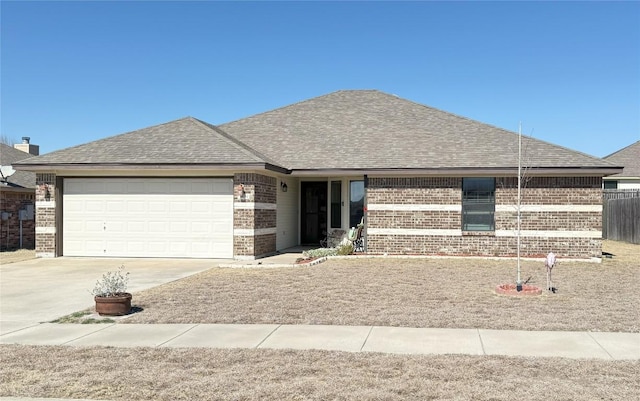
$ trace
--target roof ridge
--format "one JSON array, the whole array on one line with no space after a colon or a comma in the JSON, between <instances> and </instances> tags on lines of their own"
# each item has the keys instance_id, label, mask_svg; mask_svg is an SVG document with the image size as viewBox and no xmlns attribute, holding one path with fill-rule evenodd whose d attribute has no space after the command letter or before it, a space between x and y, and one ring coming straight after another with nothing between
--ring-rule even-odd
<instances>
[{"instance_id":1,"label":"roof ridge","mask_svg":"<svg viewBox=\"0 0 640 401\"><path fill-rule=\"evenodd\" d=\"M75 145L61 149L59 149L43 154L33 157L38 157L55 153L63 151L68 151L76 148L85 146L91 143L100 142L112 139L118 137L135 133L139 131L162 126L178 122L178 121L187 120L194 117L189 116L185 116L177 119L153 125L143 128L123 132L105 137L87 143L83 143Z\"/></svg>"},{"instance_id":2,"label":"roof ridge","mask_svg":"<svg viewBox=\"0 0 640 401\"><path fill-rule=\"evenodd\" d=\"M281 165L262 153L257 151L236 138L227 133L223 130L215 125L211 124L199 119L192 117L188 117L193 121L205 127L214 131L221 136L228 140L237 148L251 155L260 159L265 162L278 166Z\"/></svg>"},{"instance_id":3,"label":"roof ridge","mask_svg":"<svg viewBox=\"0 0 640 401\"><path fill-rule=\"evenodd\" d=\"M303 104L319 99L340 93L349 92L377 92L387 94L376 89L339 89L325 94L302 100L297 102L261 112L257 114L255 114L240 118L221 124L222 126L234 123L240 121L257 117L274 112L282 110Z\"/></svg>"},{"instance_id":4,"label":"roof ridge","mask_svg":"<svg viewBox=\"0 0 640 401\"><path fill-rule=\"evenodd\" d=\"M602 159L606 159L628 149L629 148L634 147L632 146L640 145L640 140L637 141L614 152L608 155L603 157Z\"/></svg>"}]
</instances>

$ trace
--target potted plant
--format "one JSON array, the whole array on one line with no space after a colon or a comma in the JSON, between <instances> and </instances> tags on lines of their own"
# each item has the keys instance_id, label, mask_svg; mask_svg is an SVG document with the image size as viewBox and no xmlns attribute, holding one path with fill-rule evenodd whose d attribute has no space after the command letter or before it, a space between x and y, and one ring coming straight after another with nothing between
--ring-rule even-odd
<instances>
[{"instance_id":1,"label":"potted plant","mask_svg":"<svg viewBox=\"0 0 640 401\"><path fill-rule=\"evenodd\" d=\"M131 303L132 295L127 292L128 278L129 273L125 272L125 268L123 264L117 271L111 271L104 274L101 279L97 281L92 293L94 296L96 312L100 315L115 316L127 315L131 309Z\"/></svg>"}]
</instances>

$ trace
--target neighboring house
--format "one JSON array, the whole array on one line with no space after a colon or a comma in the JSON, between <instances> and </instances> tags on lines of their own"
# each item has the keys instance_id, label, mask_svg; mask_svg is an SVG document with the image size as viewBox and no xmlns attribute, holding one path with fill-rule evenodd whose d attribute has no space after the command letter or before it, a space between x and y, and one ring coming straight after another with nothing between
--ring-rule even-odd
<instances>
[{"instance_id":1,"label":"neighboring house","mask_svg":"<svg viewBox=\"0 0 640 401\"><path fill-rule=\"evenodd\" d=\"M640 140L603 158L605 160L624 167L622 172L609 176L603 178L604 189L640 189Z\"/></svg>"},{"instance_id":2,"label":"neighboring house","mask_svg":"<svg viewBox=\"0 0 640 401\"><path fill-rule=\"evenodd\" d=\"M514 256L516 252L516 227L518 134L374 90L352 90L336 92L218 126L189 117L58 151L19 163L16 168L37 172L37 255L46 256L257 258L301 244L318 245L326 231L351 228L364 220L365 249L369 254ZM622 168L604 160L524 136L527 165L527 186L522 195L522 254L535 257L553 251L562 258L601 258L602 176L622 172Z\"/></svg>"},{"instance_id":3,"label":"neighboring house","mask_svg":"<svg viewBox=\"0 0 640 401\"><path fill-rule=\"evenodd\" d=\"M16 171L9 175L10 167L16 162L30 158L38 154L38 146L29 143L29 138L24 137L22 144L17 144L12 147L5 144L0 144L0 165L4 167L3 175L0 175L0 250L12 250L20 248L34 249L35 245L35 230L34 209L36 174L28 171Z\"/></svg>"}]
</instances>

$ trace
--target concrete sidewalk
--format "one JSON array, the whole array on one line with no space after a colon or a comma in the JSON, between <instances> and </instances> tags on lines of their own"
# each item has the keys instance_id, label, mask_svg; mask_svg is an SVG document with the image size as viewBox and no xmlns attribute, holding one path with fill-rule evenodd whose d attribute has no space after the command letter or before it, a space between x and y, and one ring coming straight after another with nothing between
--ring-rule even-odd
<instances>
[{"instance_id":1,"label":"concrete sidewalk","mask_svg":"<svg viewBox=\"0 0 640 401\"><path fill-rule=\"evenodd\" d=\"M625 360L640 360L640 333L522 331L473 329L451 329L357 326L293 325L260 324L250 325L216 324L59 324L46 323L20 328L8 329L4 328L0 334L0 344L135 347L160 347L181 348L188 347L320 350L355 352L372 352L402 354L444 354L495 355L533 357L558 357L578 359Z\"/></svg>"}]
</instances>

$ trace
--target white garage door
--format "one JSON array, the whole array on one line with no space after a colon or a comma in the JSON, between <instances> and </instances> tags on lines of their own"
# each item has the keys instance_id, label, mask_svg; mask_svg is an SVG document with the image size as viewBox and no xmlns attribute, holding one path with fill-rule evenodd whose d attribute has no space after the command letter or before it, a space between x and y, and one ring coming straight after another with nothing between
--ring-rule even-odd
<instances>
[{"instance_id":1,"label":"white garage door","mask_svg":"<svg viewBox=\"0 0 640 401\"><path fill-rule=\"evenodd\" d=\"M145 178L116 178L110 179L74 178L64 180L63 213L63 255L68 256L229 258L233 258L233 179L172 178L167 179Z\"/></svg>"}]
</instances>

